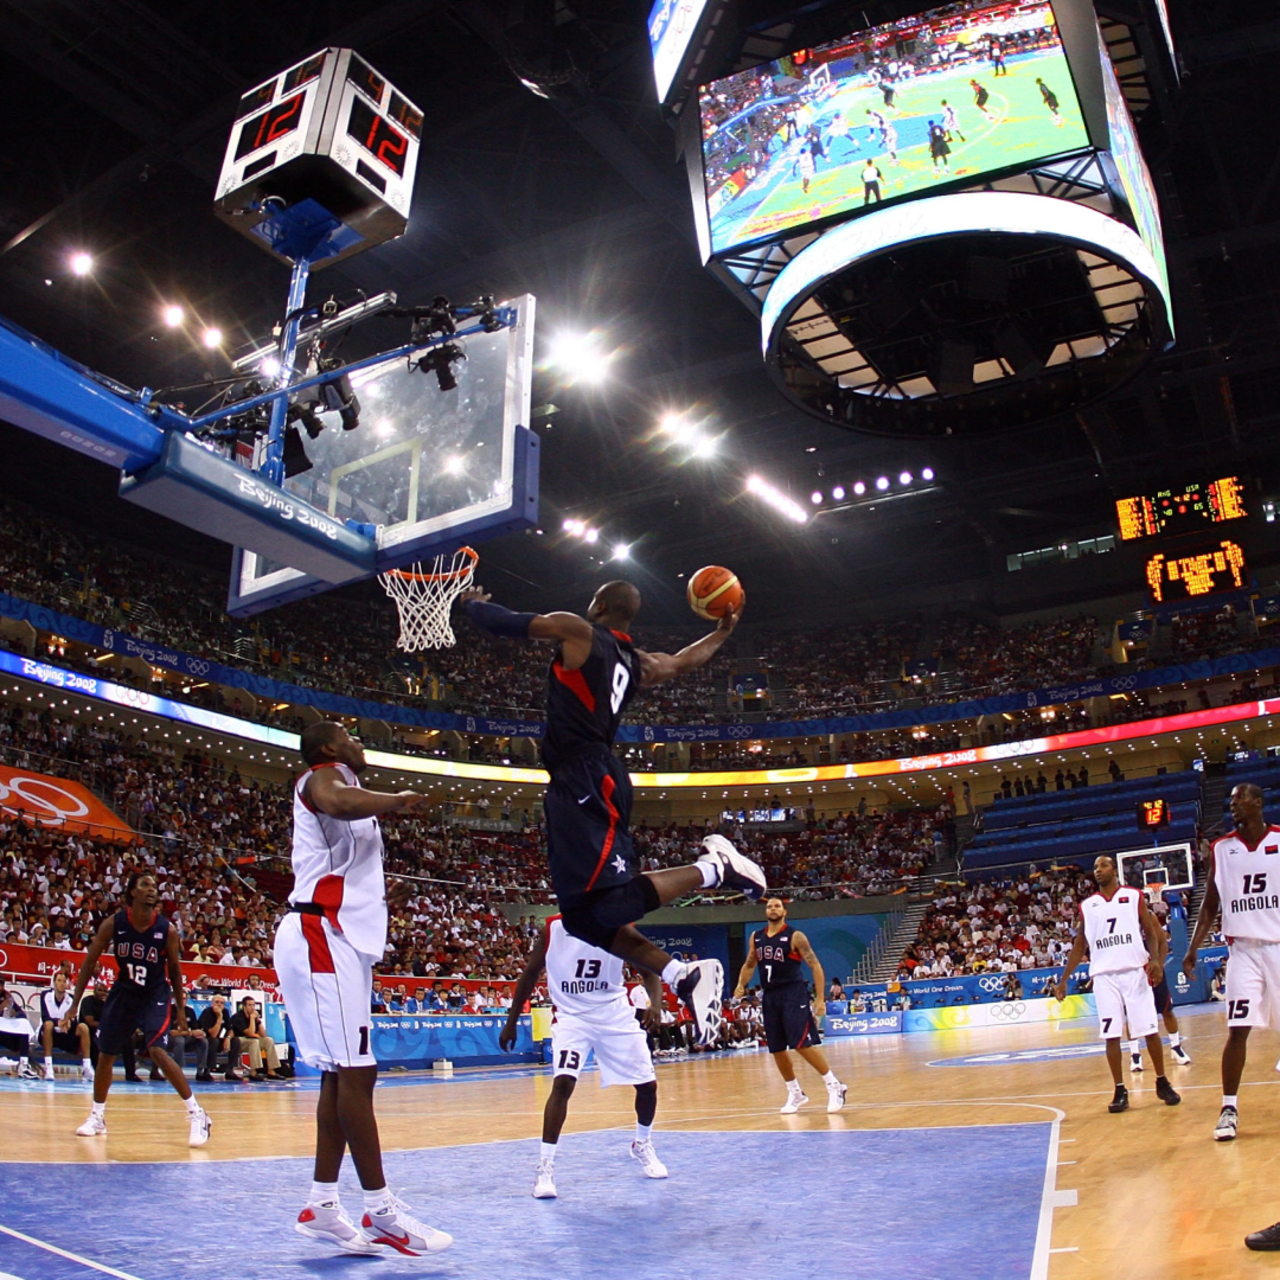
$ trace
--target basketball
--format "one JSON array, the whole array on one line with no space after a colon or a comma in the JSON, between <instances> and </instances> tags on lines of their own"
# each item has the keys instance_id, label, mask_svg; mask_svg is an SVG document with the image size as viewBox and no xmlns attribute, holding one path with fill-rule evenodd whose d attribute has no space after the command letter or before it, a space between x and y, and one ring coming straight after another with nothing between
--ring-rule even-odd
<instances>
[{"instance_id":1,"label":"basketball","mask_svg":"<svg viewBox=\"0 0 1280 1280\"><path fill-rule=\"evenodd\" d=\"M707 566L697 571L690 579L687 590L687 595L690 606L697 615L708 620L718 620L731 610L739 609L744 599L744 591L736 575L726 568L719 566Z\"/></svg>"}]
</instances>

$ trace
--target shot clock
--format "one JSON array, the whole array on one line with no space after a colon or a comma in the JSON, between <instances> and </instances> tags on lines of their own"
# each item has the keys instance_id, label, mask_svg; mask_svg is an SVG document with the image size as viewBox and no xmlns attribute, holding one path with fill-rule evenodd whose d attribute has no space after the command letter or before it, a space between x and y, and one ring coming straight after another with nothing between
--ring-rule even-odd
<instances>
[{"instance_id":1,"label":"shot clock","mask_svg":"<svg viewBox=\"0 0 1280 1280\"><path fill-rule=\"evenodd\" d=\"M424 114L353 50L330 48L318 52L244 94L228 141L216 192L216 213L277 257L292 261L287 247L271 234L270 211L309 202L306 215L321 219L327 214L340 225L313 264L317 269L401 235L407 224Z\"/></svg>"}]
</instances>

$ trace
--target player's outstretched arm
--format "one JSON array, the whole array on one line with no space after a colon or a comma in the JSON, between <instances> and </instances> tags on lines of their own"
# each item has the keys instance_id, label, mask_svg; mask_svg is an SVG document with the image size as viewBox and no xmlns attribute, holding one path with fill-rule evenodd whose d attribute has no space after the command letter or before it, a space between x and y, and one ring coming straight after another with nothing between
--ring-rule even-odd
<instances>
[{"instance_id":1,"label":"player's outstretched arm","mask_svg":"<svg viewBox=\"0 0 1280 1280\"><path fill-rule=\"evenodd\" d=\"M426 801L426 797L412 791L386 793L369 790L346 783L337 770L325 768L311 774L304 789L304 795L313 808L331 817L345 821L353 821L412 808Z\"/></svg>"},{"instance_id":2,"label":"player's outstretched arm","mask_svg":"<svg viewBox=\"0 0 1280 1280\"><path fill-rule=\"evenodd\" d=\"M69 1011L69 1017L74 1019L84 992L96 971L98 960L111 941L114 933L115 920L113 913L103 920L88 947L77 978Z\"/></svg>"},{"instance_id":3,"label":"player's outstretched arm","mask_svg":"<svg viewBox=\"0 0 1280 1280\"><path fill-rule=\"evenodd\" d=\"M1214 854L1211 850L1208 865L1206 886L1182 967L1185 974L1189 977L1194 976L1198 952L1204 940L1219 916L1221 904L1216 882Z\"/></svg>"},{"instance_id":4,"label":"player's outstretched arm","mask_svg":"<svg viewBox=\"0 0 1280 1280\"><path fill-rule=\"evenodd\" d=\"M809 967L813 975L815 994L811 1003L813 1012L819 1018L824 1017L826 1012L825 994L826 990L824 969L803 932L792 931L792 945Z\"/></svg>"},{"instance_id":5,"label":"player's outstretched arm","mask_svg":"<svg viewBox=\"0 0 1280 1280\"><path fill-rule=\"evenodd\" d=\"M1080 927L1074 938L1072 947L1064 966L1062 975L1055 985L1055 996L1060 1001L1066 998L1068 980L1083 959L1086 943L1082 922Z\"/></svg>"},{"instance_id":6,"label":"player's outstretched arm","mask_svg":"<svg viewBox=\"0 0 1280 1280\"><path fill-rule=\"evenodd\" d=\"M589 656L593 640L592 626L584 617L568 612L542 614L514 612L492 602L488 594L479 587L460 593L459 598L469 618L481 630L495 637L516 640L533 640L553 642L561 644L563 664L569 669L578 669Z\"/></svg>"},{"instance_id":7,"label":"player's outstretched arm","mask_svg":"<svg viewBox=\"0 0 1280 1280\"><path fill-rule=\"evenodd\" d=\"M754 944L754 932L748 942L747 954L740 972L734 994L735 998L742 998L755 972L757 965L757 959Z\"/></svg>"},{"instance_id":8,"label":"player's outstretched arm","mask_svg":"<svg viewBox=\"0 0 1280 1280\"><path fill-rule=\"evenodd\" d=\"M717 629L675 654L651 653L640 650L636 651L640 664L640 685L647 687L665 682L705 665L717 653L736 627L743 605L734 610L729 611L720 620Z\"/></svg>"},{"instance_id":9,"label":"player's outstretched arm","mask_svg":"<svg viewBox=\"0 0 1280 1280\"><path fill-rule=\"evenodd\" d=\"M511 1051L515 1043L519 1018L534 989L545 965L547 940L545 929L540 933L512 995L512 1002L505 1025L499 1037L499 1045L505 1051Z\"/></svg>"}]
</instances>

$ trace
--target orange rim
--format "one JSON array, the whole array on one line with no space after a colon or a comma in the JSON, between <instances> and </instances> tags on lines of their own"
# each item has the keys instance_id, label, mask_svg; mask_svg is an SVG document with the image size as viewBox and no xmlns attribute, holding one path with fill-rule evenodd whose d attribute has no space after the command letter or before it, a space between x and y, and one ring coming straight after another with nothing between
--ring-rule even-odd
<instances>
[{"instance_id":1,"label":"orange rim","mask_svg":"<svg viewBox=\"0 0 1280 1280\"><path fill-rule=\"evenodd\" d=\"M456 554L465 554L471 562L458 569L442 573L422 574L399 568L394 568L386 571L386 576L399 578L410 581L429 582L451 581L463 576L472 569L478 561L478 553L468 546L462 546Z\"/></svg>"}]
</instances>

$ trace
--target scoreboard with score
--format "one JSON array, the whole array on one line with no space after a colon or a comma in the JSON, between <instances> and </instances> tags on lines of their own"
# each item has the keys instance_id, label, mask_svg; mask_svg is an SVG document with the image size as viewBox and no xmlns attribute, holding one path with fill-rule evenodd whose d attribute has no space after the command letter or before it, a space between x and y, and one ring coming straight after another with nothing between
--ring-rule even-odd
<instances>
[{"instance_id":1,"label":"scoreboard with score","mask_svg":"<svg viewBox=\"0 0 1280 1280\"><path fill-rule=\"evenodd\" d=\"M1196 598L1218 592L1242 588L1245 584L1246 567L1243 549L1234 542L1224 538L1217 547L1170 559L1163 552L1152 555L1146 562L1146 580L1154 602L1159 604L1171 600Z\"/></svg>"},{"instance_id":2,"label":"scoreboard with score","mask_svg":"<svg viewBox=\"0 0 1280 1280\"><path fill-rule=\"evenodd\" d=\"M1151 495L1142 495L1116 500L1120 537L1125 541L1164 534L1170 536L1199 530L1206 524L1214 524L1245 517L1247 513L1243 501L1243 486L1236 476L1207 481L1198 481L1179 488L1162 489Z\"/></svg>"},{"instance_id":3,"label":"scoreboard with score","mask_svg":"<svg viewBox=\"0 0 1280 1280\"><path fill-rule=\"evenodd\" d=\"M1139 828L1143 830L1155 830L1169 824L1171 818L1169 803L1164 797L1147 800L1137 802L1137 820Z\"/></svg>"}]
</instances>

